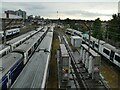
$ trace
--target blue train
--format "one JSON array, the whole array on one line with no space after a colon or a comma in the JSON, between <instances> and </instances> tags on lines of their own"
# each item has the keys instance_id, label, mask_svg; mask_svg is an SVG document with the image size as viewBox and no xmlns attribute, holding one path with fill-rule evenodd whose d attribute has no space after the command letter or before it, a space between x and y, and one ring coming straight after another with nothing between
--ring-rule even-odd
<instances>
[{"instance_id":1,"label":"blue train","mask_svg":"<svg viewBox=\"0 0 120 90\"><path fill-rule=\"evenodd\" d=\"M19 75L23 68L29 60L32 55L35 51L38 46L46 35L48 31L49 30L47 26L42 30L44 31L40 32L39 32L33 36L31 38L27 40L22 44L13 50L14 51L10 53L1 58L1 60L0 60L2 64L1 66L1 70L0 72L2 76L1 75L0 84L0 89L5 90L7 90L13 83L16 79L18 75Z\"/></svg>"}]
</instances>

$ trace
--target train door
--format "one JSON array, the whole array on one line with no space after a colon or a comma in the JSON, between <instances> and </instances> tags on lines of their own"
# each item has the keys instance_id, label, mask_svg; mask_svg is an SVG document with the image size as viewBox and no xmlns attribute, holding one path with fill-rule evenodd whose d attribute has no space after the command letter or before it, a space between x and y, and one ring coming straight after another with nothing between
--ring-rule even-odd
<instances>
[{"instance_id":1,"label":"train door","mask_svg":"<svg viewBox=\"0 0 120 90\"><path fill-rule=\"evenodd\" d=\"M114 61L113 60L115 52L111 50L110 56L110 60Z\"/></svg>"},{"instance_id":2,"label":"train door","mask_svg":"<svg viewBox=\"0 0 120 90\"><path fill-rule=\"evenodd\" d=\"M11 73L9 71L7 75L8 81L7 83L7 87L8 89L11 84L11 78L10 77Z\"/></svg>"},{"instance_id":3,"label":"train door","mask_svg":"<svg viewBox=\"0 0 120 90\"><path fill-rule=\"evenodd\" d=\"M93 41L92 46L94 49L95 42L96 41Z\"/></svg>"}]
</instances>

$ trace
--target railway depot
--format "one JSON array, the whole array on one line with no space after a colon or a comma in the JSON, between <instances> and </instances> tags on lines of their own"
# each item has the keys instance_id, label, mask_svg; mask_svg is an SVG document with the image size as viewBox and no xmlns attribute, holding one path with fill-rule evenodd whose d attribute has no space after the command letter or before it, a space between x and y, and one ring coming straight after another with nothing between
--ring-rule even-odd
<instances>
[{"instance_id":1,"label":"railway depot","mask_svg":"<svg viewBox=\"0 0 120 90\"><path fill-rule=\"evenodd\" d=\"M0 48L0 90L25 89L52 89L56 89L70 90L68 89L85 90L115 90L113 89L120 90L120 82L119 78L120 74L120 49L112 44L103 39L98 38L93 35L94 31L90 28L94 23L96 21L76 20L71 20L68 18L64 20L58 19L45 19L39 16L30 16L26 19L26 12L21 10L15 11L8 11L0 17L2 20L2 28L0 32L0 43L1 41ZM80 22L81 28L73 29L75 28L72 24L78 25ZM23 12L24 16L15 15L21 12ZM9 13L14 13L14 15L8 14ZM106 24L106 22L102 22L102 24ZM106 31L107 35L109 33ZM83 29L87 28L87 30ZM58 10L57 13L58 15Z\"/></svg>"}]
</instances>

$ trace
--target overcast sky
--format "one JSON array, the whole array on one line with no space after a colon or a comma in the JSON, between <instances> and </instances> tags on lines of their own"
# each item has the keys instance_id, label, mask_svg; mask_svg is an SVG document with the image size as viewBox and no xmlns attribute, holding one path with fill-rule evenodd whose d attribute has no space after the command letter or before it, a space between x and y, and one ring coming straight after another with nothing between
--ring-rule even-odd
<instances>
[{"instance_id":1,"label":"overcast sky","mask_svg":"<svg viewBox=\"0 0 120 90\"><path fill-rule=\"evenodd\" d=\"M3 0L2 3L2 12L6 10L16 10L21 9L27 12L27 15L39 15L45 18L52 18L56 19L57 17L57 10L58 12L58 17L62 19L68 18L73 19L78 19L93 20L99 17L102 20L110 20L108 19L112 18L112 14L117 14L118 12L118 0L106 0L106 2L102 2L102 0L99 2L92 2L97 0L94 0L87 2L89 0L84 0L84 3L83 0L80 1L82 2L78 2L78 0L74 0L74 3L73 0L70 1L72 2L63 2L68 0L66 0L59 2L54 0L48 0L43 2L40 0L39 1L38 3L37 0L29 0L31 1L35 1L33 2L22 2L26 0L24 0L21 2L14 2L11 0ZM51 1L49 2L48 2L46 1ZM16 0L18 1L20 0ZM50 2L52 1L54 2Z\"/></svg>"}]
</instances>

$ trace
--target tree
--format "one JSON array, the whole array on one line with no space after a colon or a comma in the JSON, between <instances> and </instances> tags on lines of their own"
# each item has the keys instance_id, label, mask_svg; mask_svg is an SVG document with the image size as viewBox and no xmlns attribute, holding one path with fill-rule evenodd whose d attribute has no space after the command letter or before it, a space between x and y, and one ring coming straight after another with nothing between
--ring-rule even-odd
<instances>
[{"instance_id":1,"label":"tree","mask_svg":"<svg viewBox=\"0 0 120 90\"><path fill-rule=\"evenodd\" d=\"M120 17L115 14L111 16L113 17L112 18L108 23L108 33L109 39L111 39L113 41L120 41L120 33L119 35L120 31Z\"/></svg>"},{"instance_id":2,"label":"tree","mask_svg":"<svg viewBox=\"0 0 120 90\"><path fill-rule=\"evenodd\" d=\"M101 26L101 20L98 18L96 19L95 20L92 27L93 31L92 32L93 37L100 39L102 39L102 32L101 28L102 24Z\"/></svg>"}]
</instances>

